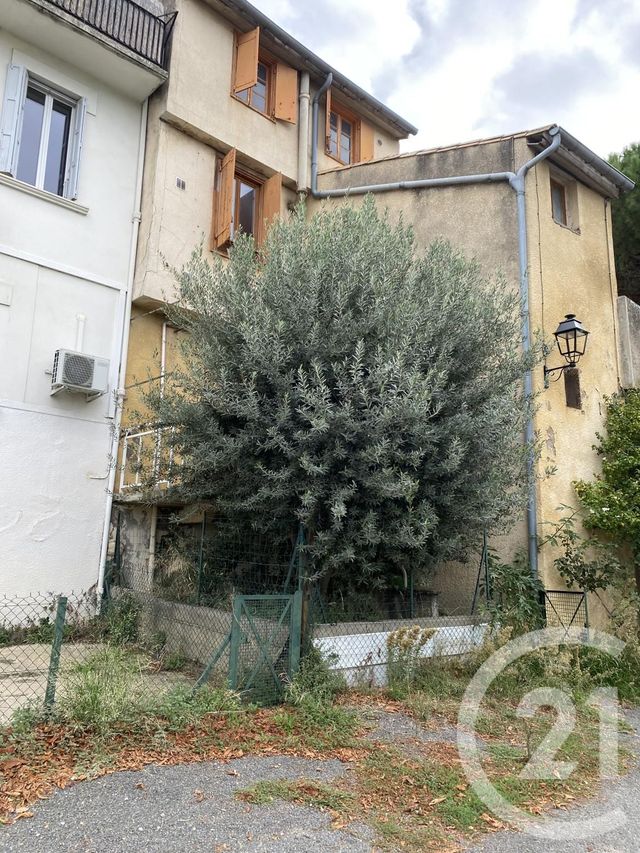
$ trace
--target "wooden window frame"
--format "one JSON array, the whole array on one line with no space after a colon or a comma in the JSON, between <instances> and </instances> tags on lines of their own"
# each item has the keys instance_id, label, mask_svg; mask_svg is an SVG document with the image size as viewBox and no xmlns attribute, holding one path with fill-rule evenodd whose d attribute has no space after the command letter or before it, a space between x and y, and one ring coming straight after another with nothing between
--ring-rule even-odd
<instances>
[{"instance_id":1,"label":"wooden window frame","mask_svg":"<svg viewBox=\"0 0 640 853\"><path fill-rule=\"evenodd\" d=\"M353 165L362 162L360 154L361 140L361 119L354 113L347 108L343 107L341 103L336 103L329 97L327 102L325 144L325 152L328 157L344 166ZM330 117L331 113L335 113L340 120L339 129L343 118L350 122L353 129L351 151L351 160L348 162L343 161L340 157L333 154L330 150L329 142L330 138ZM340 148L339 142L340 132L338 128L338 151Z\"/></svg>"},{"instance_id":2,"label":"wooden window frame","mask_svg":"<svg viewBox=\"0 0 640 853\"><path fill-rule=\"evenodd\" d=\"M264 180L255 178L251 173L240 168L236 168L233 178L234 182L233 195L232 220L232 225L230 239L230 243L234 242L236 229L234 224L235 216L235 212L239 203L240 193L239 183L242 182L249 186L253 187L256 193L255 197L254 216L254 228L252 235L258 246L262 241L262 232L263 190Z\"/></svg>"},{"instance_id":3,"label":"wooden window frame","mask_svg":"<svg viewBox=\"0 0 640 853\"><path fill-rule=\"evenodd\" d=\"M567 190L567 187L553 176L550 176L550 184L551 206L552 218L555 223L565 227L569 227ZM561 191L562 197L563 220L558 220L555 215L553 200L554 189L558 189Z\"/></svg>"},{"instance_id":4,"label":"wooden window frame","mask_svg":"<svg viewBox=\"0 0 640 853\"><path fill-rule=\"evenodd\" d=\"M210 249L226 256L229 245L233 244L235 212L238 202L238 180L256 189L253 236L256 246L261 245L266 235L266 227L281 213L282 197L282 174L277 172L268 179L237 163L236 150L232 148L223 158L219 158L214 185Z\"/></svg>"},{"instance_id":5,"label":"wooden window frame","mask_svg":"<svg viewBox=\"0 0 640 853\"><path fill-rule=\"evenodd\" d=\"M232 84L231 94L234 99L238 101L255 112L274 122L275 122L275 81L277 70L277 61L261 50L258 57L258 63L264 65L267 70L267 75L265 105L265 111L253 105L251 101L253 86L247 88L238 92L235 91ZM244 92L248 92L248 99L244 100L240 95Z\"/></svg>"},{"instance_id":6,"label":"wooden window frame","mask_svg":"<svg viewBox=\"0 0 640 853\"><path fill-rule=\"evenodd\" d=\"M292 124L298 124L298 71L260 47L260 27L247 32L236 32L230 95L256 112L274 122L281 121ZM264 110L252 104L252 92L258 81L258 67L261 63L267 69L267 78L265 82L265 105ZM246 98L242 94L247 93Z\"/></svg>"}]
</instances>

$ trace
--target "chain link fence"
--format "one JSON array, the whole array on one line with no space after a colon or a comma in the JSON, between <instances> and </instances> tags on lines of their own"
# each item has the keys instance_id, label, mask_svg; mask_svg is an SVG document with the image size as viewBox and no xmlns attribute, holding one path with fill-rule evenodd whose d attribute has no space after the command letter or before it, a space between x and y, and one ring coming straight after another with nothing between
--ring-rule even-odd
<instances>
[{"instance_id":1,"label":"chain link fence","mask_svg":"<svg viewBox=\"0 0 640 853\"><path fill-rule=\"evenodd\" d=\"M476 606L474 614L440 614L437 594L414 583L411 573L388 584L355 585L347 579L317 576L307 562L303 530L290 537L261 536L239 537L236 528L201 523L200 532L169 536L156 557L156 572L146 589L129 585L117 533L106 598L98 602L94 594L67 595L41 594L0 600L0 725L9 723L15 713L56 709L89 721L107 694L115 715L118 704L156 709L176 691L184 694L206 686L232 689L247 701L266 704L282 701L304 655L314 647L353 689L388 685L391 669L404 654L418 660L466 655L482 644L490 628L486 614ZM580 628L587 623L586 598L582 593L544 592L548 623Z\"/></svg>"}]
</instances>

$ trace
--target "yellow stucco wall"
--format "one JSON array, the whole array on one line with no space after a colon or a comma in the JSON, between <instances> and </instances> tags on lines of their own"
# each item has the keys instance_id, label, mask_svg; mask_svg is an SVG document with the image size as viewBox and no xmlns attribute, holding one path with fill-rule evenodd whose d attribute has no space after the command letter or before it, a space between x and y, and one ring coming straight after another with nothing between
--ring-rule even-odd
<instances>
[{"instance_id":1,"label":"yellow stucco wall","mask_svg":"<svg viewBox=\"0 0 640 853\"><path fill-rule=\"evenodd\" d=\"M539 535L544 538L557 520L568 513L561 506L578 507L573 483L577 480L590 480L600 469L600 460L593 448L597 432L602 429L606 408L605 397L617 392L619 385L616 318L616 285L611 238L610 202L580 182L576 183L579 232L556 223L552 216L549 184L551 167L545 162L538 165L527 181L527 207L529 242L530 302L532 329L540 331L552 349L547 360L548 367L558 367L563 361L555 345L553 332L565 314L574 312L590 332L585 356L580 363L581 410L566 406L563 377L544 388L542 367L534 372L534 389L539 395L539 405L534 426L542 442L542 453L538 466L538 509ZM554 550L548 545L541 549L539 557L540 575L547 588L564 588L553 566ZM594 624L602 624L604 616L600 602L595 598L589 603ZM555 474L545 476L545 468L555 468Z\"/></svg>"},{"instance_id":2,"label":"yellow stucco wall","mask_svg":"<svg viewBox=\"0 0 640 853\"><path fill-rule=\"evenodd\" d=\"M618 385L615 306L616 289L611 240L610 205L601 195L577 181L576 191L580 233L557 224L552 218L548 166L544 161L529 173L526 186L531 328L554 346L553 332L566 313L575 313L591 333L585 358L581 364L582 411L566 407L563 379L544 390L542 364L534 370L534 389L539 395L534 427L544 444L538 468L538 521L540 538L546 535L561 505L576 506L573 481L591 478L601 465L592 447L603 424L605 396L616 392ZM418 246L426 246L435 238L443 237L478 261L488 273L503 275L506 287L519 288L516 196L506 183L415 190L401 190L375 196L378 204L413 226ZM320 175L320 189L435 177L514 170L534 155L524 139L515 138L451 149L404 156ZM469 606L477 572L476 558L467 565L446 565L434 580L444 610L450 612ZM526 550L526 525L523 519L506 535L489 543L505 558L511 558L517 550ZM564 588L553 567L553 552L548 545L540 551L540 577L547 588ZM562 363L555 347L548 360L549 367ZM362 204L362 197L353 197L329 203ZM601 616L596 600L590 606L596 623ZM544 474L549 465L557 469L551 477Z\"/></svg>"},{"instance_id":3,"label":"yellow stucco wall","mask_svg":"<svg viewBox=\"0 0 640 853\"><path fill-rule=\"evenodd\" d=\"M183 265L194 248L202 243L208 250L215 174L218 158L232 148L237 149L237 163L267 178L279 171L283 176L282 212L296 200L295 190L298 179L298 125L272 119L252 109L231 95L235 31L233 25L202 0L178 0L176 24L172 42L170 79L150 100L143 188L142 215L133 300L160 301L174 297L174 281L170 268ZM398 139L363 113L364 119L374 127L374 157L382 157L398 152ZM318 132L320 168L340 169L339 164L324 154L325 103L322 99ZM306 142L307 174L309 179L311 155L311 121L309 116L309 134ZM177 178L185 181L185 189L178 189ZM316 91L312 82L311 95Z\"/></svg>"}]
</instances>

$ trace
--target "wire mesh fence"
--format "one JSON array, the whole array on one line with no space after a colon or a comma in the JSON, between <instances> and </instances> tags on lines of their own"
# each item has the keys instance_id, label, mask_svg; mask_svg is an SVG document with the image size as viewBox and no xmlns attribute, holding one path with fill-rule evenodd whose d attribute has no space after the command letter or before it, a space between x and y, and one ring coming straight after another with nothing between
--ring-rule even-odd
<instances>
[{"instance_id":1,"label":"wire mesh fence","mask_svg":"<svg viewBox=\"0 0 640 853\"><path fill-rule=\"evenodd\" d=\"M106 598L98 602L93 594L65 595L42 594L0 600L0 724L9 723L16 711L54 709L88 722L98 714L118 714L117 707L157 708L175 692L190 693L206 686L235 690L247 702L267 705L283 699L304 655L314 648L350 687L387 686L397 666L468 654L483 643L491 628L486 613L446 615L439 612L438 596L424 584L416 585L411 573L399 579L358 584L344 577L327 578L309 565L303 530L281 537L254 535L242 538L236 529L205 524L200 525L200 534L167 538L157 557L157 571L144 588L128 585L125 560L115 551ZM587 623L586 598L583 593L543 592L547 623L579 628Z\"/></svg>"}]
</instances>

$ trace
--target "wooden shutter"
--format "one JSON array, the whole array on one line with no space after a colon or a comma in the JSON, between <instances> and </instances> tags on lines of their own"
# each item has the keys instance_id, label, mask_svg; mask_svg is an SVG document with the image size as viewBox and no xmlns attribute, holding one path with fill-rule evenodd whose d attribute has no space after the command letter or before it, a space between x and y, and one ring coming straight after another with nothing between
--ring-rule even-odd
<instances>
[{"instance_id":1,"label":"wooden shutter","mask_svg":"<svg viewBox=\"0 0 640 853\"><path fill-rule=\"evenodd\" d=\"M298 82L298 75L296 70L278 61L275 71L275 118L294 124L297 122Z\"/></svg>"},{"instance_id":2,"label":"wooden shutter","mask_svg":"<svg viewBox=\"0 0 640 853\"><path fill-rule=\"evenodd\" d=\"M262 191L262 209L263 229L260 237L263 239L270 225L276 217L280 216L281 208L282 186L282 173L276 173L263 184Z\"/></svg>"},{"instance_id":3,"label":"wooden shutter","mask_svg":"<svg viewBox=\"0 0 640 853\"><path fill-rule=\"evenodd\" d=\"M0 123L0 173L7 173L15 177L17 169L19 146L19 140L24 103L28 82L26 67L10 64L7 71Z\"/></svg>"},{"instance_id":4,"label":"wooden shutter","mask_svg":"<svg viewBox=\"0 0 640 853\"><path fill-rule=\"evenodd\" d=\"M259 38L260 30L257 26L254 30L236 35L236 58L233 91L236 93L252 87L257 84L257 71L259 51Z\"/></svg>"},{"instance_id":5,"label":"wooden shutter","mask_svg":"<svg viewBox=\"0 0 640 853\"><path fill-rule=\"evenodd\" d=\"M331 88L328 88L326 95L326 114L325 137L325 149L328 151L330 147L330 124L331 102Z\"/></svg>"},{"instance_id":6,"label":"wooden shutter","mask_svg":"<svg viewBox=\"0 0 640 853\"><path fill-rule=\"evenodd\" d=\"M211 245L213 249L221 248L230 243L233 211L233 201L236 159L236 149L231 149L222 161L218 177L218 188L214 195L214 210Z\"/></svg>"},{"instance_id":7,"label":"wooden shutter","mask_svg":"<svg viewBox=\"0 0 640 853\"><path fill-rule=\"evenodd\" d=\"M86 98L81 98L77 103L74 112L74 120L67 173L65 192L65 196L71 199L76 199L78 196L78 186L80 162L86 112Z\"/></svg>"},{"instance_id":8,"label":"wooden shutter","mask_svg":"<svg viewBox=\"0 0 640 853\"><path fill-rule=\"evenodd\" d=\"M369 161L374 159L374 146L375 142L374 137L374 129L369 125L362 121L361 120L359 130L360 143L359 148L359 156L358 161L361 162Z\"/></svg>"}]
</instances>

